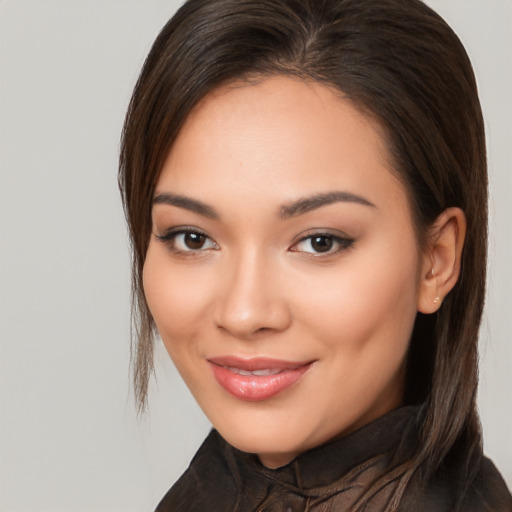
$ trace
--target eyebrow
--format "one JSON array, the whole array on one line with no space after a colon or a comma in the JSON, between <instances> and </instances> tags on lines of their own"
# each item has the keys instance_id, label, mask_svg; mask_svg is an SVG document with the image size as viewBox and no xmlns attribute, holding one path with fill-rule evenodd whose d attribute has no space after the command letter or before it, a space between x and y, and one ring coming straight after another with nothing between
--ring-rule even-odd
<instances>
[{"instance_id":1,"label":"eyebrow","mask_svg":"<svg viewBox=\"0 0 512 512\"><path fill-rule=\"evenodd\" d=\"M352 193L341 191L332 192L321 194L317 194L307 197L301 198L281 207L280 210L280 218L285 219L299 215L301 215L324 206L338 202L343 202L354 203L370 207L375 207L375 205L366 199L358 195Z\"/></svg>"},{"instance_id":2,"label":"eyebrow","mask_svg":"<svg viewBox=\"0 0 512 512\"><path fill-rule=\"evenodd\" d=\"M153 198L153 204L164 204L183 208L208 218L216 220L220 218L219 214L210 206L200 201L184 196L167 193L160 193Z\"/></svg>"},{"instance_id":3,"label":"eyebrow","mask_svg":"<svg viewBox=\"0 0 512 512\"><path fill-rule=\"evenodd\" d=\"M283 219L288 219L337 202L346 202L359 204L370 207L375 207L375 205L366 199L358 195L352 193L340 191L328 192L330 193L317 194L299 199L282 206L279 211L279 216ZM153 199L153 204L164 204L183 208L208 218L216 220L220 220L220 215L210 206L198 200L184 196L168 193L159 193Z\"/></svg>"}]
</instances>

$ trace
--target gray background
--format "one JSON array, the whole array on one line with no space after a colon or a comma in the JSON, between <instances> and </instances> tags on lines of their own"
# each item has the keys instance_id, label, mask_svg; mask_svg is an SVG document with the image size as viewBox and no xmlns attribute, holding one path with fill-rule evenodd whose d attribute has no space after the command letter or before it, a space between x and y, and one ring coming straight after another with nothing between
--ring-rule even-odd
<instances>
[{"instance_id":1,"label":"gray background","mask_svg":"<svg viewBox=\"0 0 512 512\"><path fill-rule=\"evenodd\" d=\"M137 423L128 389L129 262L126 235L116 183L118 143L123 117L132 87L152 40L180 2L148 0L5 0L0 3L0 286L1 292L0 399L0 512L130 512L151 510L174 480L181 474L209 427L159 345L157 352L157 383L152 385L150 415ZM510 338L512 330L511 144L512 140L512 2L508 0L433 0L429 1L457 31L472 57L479 81L489 141L491 188L490 286L482 336L482 360L479 404L484 428L486 449L512 486L512 351Z\"/></svg>"}]
</instances>

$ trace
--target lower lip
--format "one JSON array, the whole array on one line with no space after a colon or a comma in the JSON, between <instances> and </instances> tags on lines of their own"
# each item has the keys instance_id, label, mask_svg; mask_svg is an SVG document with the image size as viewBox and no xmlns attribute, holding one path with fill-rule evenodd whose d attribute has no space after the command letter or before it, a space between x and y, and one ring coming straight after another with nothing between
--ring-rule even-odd
<instances>
[{"instance_id":1,"label":"lower lip","mask_svg":"<svg viewBox=\"0 0 512 512\"><path fill-rule=\"evenodd\" d=\"M268 399L279 394L300 380L305 373L310 368L311 364L292 369L287 369L278 374L261 376L251 375L242 375L234 373L225 367L210 363L214 376L219 384L228 392L232 395L240 399L248 401L260 401Z\"/></svg>"}]
</instances>

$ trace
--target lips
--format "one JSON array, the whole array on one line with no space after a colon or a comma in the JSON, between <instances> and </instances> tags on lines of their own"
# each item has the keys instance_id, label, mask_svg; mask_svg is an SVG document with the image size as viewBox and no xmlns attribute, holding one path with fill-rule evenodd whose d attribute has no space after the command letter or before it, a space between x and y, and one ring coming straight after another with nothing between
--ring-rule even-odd
<instances>
[{"instance_id":1,"label":"lips","mask_svg":"<svg viewBox=\"0 0 512 512\"><path fill-rule=\"evenodd\" d=\"M207 359L218 383L228 392L232 395L243 400L252 401L262 401L277 395L296 383L311 367L313 361L301 362L295 362L266 358L243 359L231 356L226 356Z\"/></svg>"}]
</instances>

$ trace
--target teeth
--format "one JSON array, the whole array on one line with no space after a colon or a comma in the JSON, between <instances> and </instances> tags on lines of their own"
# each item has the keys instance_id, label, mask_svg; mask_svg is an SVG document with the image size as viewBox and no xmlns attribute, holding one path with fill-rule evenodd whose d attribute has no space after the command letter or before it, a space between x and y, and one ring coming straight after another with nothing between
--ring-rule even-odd
<instances>
[{"instance_id":1,"label":"teeth","mask_svg":"<svg viewBox=\"0 0 512 512\"><path fill-rule=\"evenodd\" d=\"M258 370L251 372L253 375L260 376L274 375L279 373L282 371L278 369L264 369L262 370Z\"/></svg>"},{"instance_id":2,"label":"teeth","mask_svg":"<svg viewBox=\"0 0 512 512\"><path fill-rule=\"evenodd\" d=\"M275 375L281 373L282 369L265 369L250 371L233 367L227 367L227 369L233 373L245 376L251 376L249 375L258 376L264 376Z\"/></svg>"}]
</instances>

